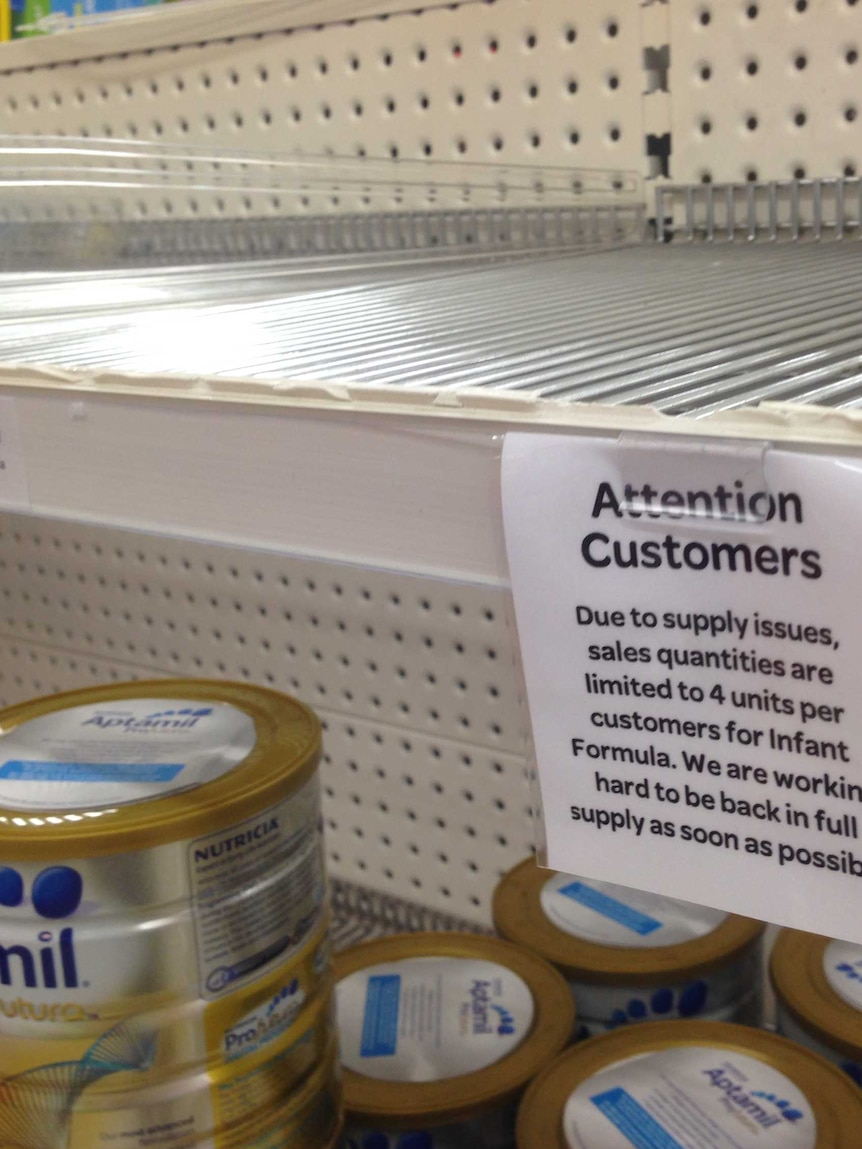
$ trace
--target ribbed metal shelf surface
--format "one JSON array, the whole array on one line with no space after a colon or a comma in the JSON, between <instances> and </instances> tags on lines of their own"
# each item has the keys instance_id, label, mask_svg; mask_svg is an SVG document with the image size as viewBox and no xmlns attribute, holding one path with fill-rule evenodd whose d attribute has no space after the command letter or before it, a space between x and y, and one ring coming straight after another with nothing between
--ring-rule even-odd
<instances>
[{"instance_id":1,"label":"ribbed metal shelf surface","mask_svg":"<svg viewBox=\"0 0 862 1149\"><path fill-rule=\"evenodd\" d=\"M767 399L848 409L862 404L862 336L856 314L862 286L862 261L854 241L831 244L642 246L598 253L507 259L484 257L402 262L364 257L84 276L7 275L0 278L5 317L0 324L0 358L7 363L43 364L98 373L231 377L273 384L303 382L385 386L403 390L481 388L571 402L649 405L668 414L701 416Z\"/></svg>"}]
</instances>

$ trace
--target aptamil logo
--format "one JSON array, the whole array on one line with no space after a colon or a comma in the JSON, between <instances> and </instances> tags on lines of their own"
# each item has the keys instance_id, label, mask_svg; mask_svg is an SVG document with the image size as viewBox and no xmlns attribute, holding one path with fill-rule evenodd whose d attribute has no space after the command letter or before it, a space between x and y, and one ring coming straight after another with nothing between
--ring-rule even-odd
<instances>
[{"instance_id":1,"label":"aptamil logo","mask_svg":"<svg viewBox=\"0 0 862 1149\"><path fill-rule=\"evenodd\" d=\"M35 989L77 988L79 984L73 929L66 926L58 931L50 929L41 930L34 945L0 944L0 985L8 987L17 982L25 988ZM30 900L36 914L45 920L60 921L71 917L79 907L83 892L83 882L80 874L71 867L60 865L43 869L33 881ZM0 866L0 907L16 908L24 904L26 892L24 880L17 870L7 866Z\"/></svg>"},{"instance_id":2,"label":"aptamil logo","mask_svg":"<svg viewBox=\"0 0 862 1149\"><path fill-rule=\"evenodd\" d=\"M803 1119L805 1114L788 1101L772 1093L759 1090L749 1090L723 1067L703 1071L714 1087L722 1091L730 1107L744 1114L762 1128L769 1128L787 1122L794 1123Z\"/></svg>"},{"instance_id":3,"label":"aptamil logo","mask_svg":"<svg viewBox=\"0 0 862 1149\"><path fill-rule=\"evenodd\" d=\"M191 707L176 709L168 709L157 711L139 718L122 712L110 711L96 714L82 723L83 727L94 726L103 729L152 732L181 730L194 728L201 719L213 713L212 707L195 708Z\"/></svg>"},{"instance_id":4,"label":"aptamil logo","mask_svg":"<svg viewBox=\"0 0 862 1149\"><path fill-rule=\"evenodd\" d=\"M511 1035L515 1033L515 1020L512 1014L502 1006L491 1001L491 981L475 979L470 990L470 1008L473 1034L488 1034Z\"/></svg>"}]
</instances>

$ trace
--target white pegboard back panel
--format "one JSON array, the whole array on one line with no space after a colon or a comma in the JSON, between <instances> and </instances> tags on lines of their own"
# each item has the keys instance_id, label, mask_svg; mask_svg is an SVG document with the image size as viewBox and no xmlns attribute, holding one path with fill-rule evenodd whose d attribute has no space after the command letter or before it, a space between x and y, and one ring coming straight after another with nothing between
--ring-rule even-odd
<instances>
[{"instance_id":1,"label":"white pegboard back panel","mask_svg":"<svg viewBox=\"0 0 862 1149\"><path fill-rule=\"evenodd\" d=\"M3 514L0 518L0 701L4 705L33 696L103 682L176 674L254 682L296 695L317 710L325 725L324 792L328 850L332 874L468 919L489 923L490 896L500 874L529 851L532 837L525 718L507 591L200 542Z\"/></svg>"},{"instance_id":2,"label":"white pegboard back panel","mask_svg":"<svg viewBox=\"0 0 862 1149\"><path fill-rule=\"evenodd\" d=\"M533 0L499 0L495 3L465 3L390 16L254 36L242 35L241 6L237 5L233 37L129 55L112 55L0 75L0 132L95 137L292 153L525 164L647 173L643 122L642 16L639 0L599 0L573 5ZM123 211L147 219L152 211L175 218L272 215L286 210L278 194L171 190L154 206L151 195L123 195ZM81 215L89 215L86 191L81 191Z\"/></svg>"},{"instance_id":3,"label":"white pegboard back panel","mask_svg":"<svg viewBox=\"0 0 862 1149\"><path fill-rule=\"evenodd\" d=\"M671 177L676 183L765 181L857 175L862 151L862 119L860 115L860 53L862 49L862 6L851 0L670 0Z\"/></svg>"},{"instance_id":4,"label":"white pegboard back panel","mask_svg":"<svg viewBox=\"0 0 862 1149\"><path fill-rule=\"evenodd\" d=\"M122 52L123 24L5 46L7 69L0 73L0 131L51 134L317 154L487 162L632 171L654 177L663 170L677 183L766 181L856 175L861 142L857 76L862 45L862 8L850 0L651 0L578 0L495 0L400 11L400 0L316 0L316 27L301 27L311 0L285 8L267 0L239 6L220 0L192 39L179 27L191 14L180 4L139 25L155 29L177 22L173 38L137 44L131 32ZM140 218L250 217L283 213L287 203L277 192L229 193L171 188L164 194L126 192L118 198L122 213ZM83 191L77 211L86 218L94 208ZM360 193L352 207L366 211ZM320 206L298 203L300 213Z\"/></svg>"}]
</instances>

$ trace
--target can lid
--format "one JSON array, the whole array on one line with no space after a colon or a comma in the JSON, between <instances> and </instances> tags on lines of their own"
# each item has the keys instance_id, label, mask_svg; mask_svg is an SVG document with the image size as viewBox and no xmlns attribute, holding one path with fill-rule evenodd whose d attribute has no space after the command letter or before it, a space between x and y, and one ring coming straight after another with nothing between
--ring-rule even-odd
<instances>
[{"instance_id":1,"label":"can lid","mask_svg":"<svg viewBox=\"0 0 862 1149\"><path fill-rule=\"evenodd\" d=\"M0 857L10 862L110 855L196 837L257 814L296 791L314 773L320 753L320 725L312 712L298 701L276 692L251 685L192 679L166 679L84 689L27 702L0 711Z\"/></svg>"},{"instance_id":2,"label":"can lid","mask_svg":"<svg viewBox=\"0 0 862 1149\"><path fill-rule=\"evenodd\" d=\"M493 919L498 932L509 940L532 949L559 968L572 980L606 985L659 982L672 977L687 978L703 974L734 961L761 939L765 924L741 916L703 909L681 901L633 892L624 905L618 893L622 888L576 878L539 867L533 858L528 858L505 875L493 893ZM552 898L562 906L573 898L577 899L578 918L573 917L565 929L548 915ZM585 924L590 913L598 921L603 915L609 928L605 931L590 930ZM660 929L671 911L678 927ZM670 944L660 944L664 935L674 939ZM632 936L623 945L623 934ZM688 933L688 940L676 940Z\"/></svg>"},{"instance_id":3,"label":"can lid","mask_svg":"<svg viewBox=\"0 0 862 1149\"><path fill-rule=\"evenodd\" d=\"M862 1122L862 1093L842 1071L817 1054L766 1031L718 1022L664 1022L648 1023L597 1037L562 1054L531 1083L521 1104L517 1122L517 1149L600 1149L631 1143L617 1132L632 1120L650 1128L658 1123L638 1100L638 1086L628 1090L624 1084L627 1074L650 1089L663 1086L666 1075L674 1089L673 1071L700 1073L701 1064L705 1067L699 1089L715 1091L719 1114L738 1108L757 1112L760 1123L745 1119L734 1125L741 1149L760 1142L760 1134L769 1125L777 1149L843 1149L856 1143ZM573 1123L570 1106L577 1107L584 1097L585 1131L576 1140L566 1133ZM753 1091L743 1078L763 1067L763 1079L750 1081L763 1087ZM600 1125L605 1132L599 1140L590 1135L590 1125ZM701 1111L697 1104L690 1111L697 1114ZM598 1092L592 1095L593 1078Z\"/></svg>"},{"instance_id":4,"label":"can lid","mask_svg":"<svg viewBox=\"0 0 862 1149\"><path fill-rule=\"evenodd\" d=\"M798 1023L825 1044L856 1060L862 1059L862 946L835 941L821 936L791 929L782 929L777 936L770 959L770 978L777 997Z\"/></svg>"},{"instance_id":5,"label":"can lid","mask_svg":"<svg viewBox=\"0 0 862 1149\"><path fill-rule=\"evenodd\" d=\"M574 1002L564 979L540 958L497 938L451 933L418 933L369 941L336 955L335 964L346 1112L359 1124L406 1129L462 1122L514 1099L538 1070L559 1052L570 1039L574 1025ZM452 1025L454 1038L444 1030Z\"/></svg>"}]
</instances>

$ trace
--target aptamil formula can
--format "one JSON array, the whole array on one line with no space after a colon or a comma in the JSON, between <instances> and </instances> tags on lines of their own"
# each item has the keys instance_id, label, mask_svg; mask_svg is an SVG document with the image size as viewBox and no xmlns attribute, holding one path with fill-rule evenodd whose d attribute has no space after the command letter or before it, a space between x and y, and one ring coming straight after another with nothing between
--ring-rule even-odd
<instances>
[{"instance_id":1,"label":"aptamil formula can","mask_svg":"<svg viewBox=\"0 0 862 1149\"><path fill-rule=\"evenodd\" d=\"M856 1149L862 1134L862 1094L838 1068L816 1054L769 1032L725 1023L693 1021L655 1023L609 1033L573 1047L536 1078L524 1096L517 1118L517 1149Z\"/></svg>"},{"instance_id":2,"label":"aptamil formula can","mask_svg":"<svg viewBox=\"0 0 862 1149\"><path fill-rule=\"evenodd\" d=\"M372 941L345 951L335 957L337 1011L344 1076L347 1149L500 1149L513 1143L515 1105L527 1082L561 1050L571 1035L574 1007L564 980L543 960L504 941L471 935L418 933Z\"/></svg>"},{"instance_id":3,"label":"aptamil formula can","mask_svg":"<svg viewBox=\"0 0 862 1149\"><path fill-rule=\"evenodd\" d=\"M327 933L318 790L319 724L310 711L289 697L251 686L184 680L166 680L77 691L0 711L0 1147L8 1149L223 1149L236 1144L294 1149L269 1131L326 1062L334 1063L331 966ZM337 1105L328 1121L313 1146L324 1146L338 1127ZM330 1091L333 1069L316 1092Z\"/></svg>"},{"instance_id":4,"label":"aptamil formula can","mask_svg":"<svg viewBox=\"0 0 862 1149\"><path fill-rule=\"evenodd\" d=\"M814 1050L840 1066L858 1085L862 1085L862 945L827 938L795 930L786 929L779 932L771 955L770 975L776 998L778 1031L785 1036Z\"/></svg>"},{"instance_id":5,"label":"aptamil formula can","mask_svg":"<svg viewBox=\"0 0 862 1149\"><path fill-rule=\"evenodd\" d=\"M493 901L493 918L499 934L518 944L532 949L557 967L569 981L577 1005L578 1037L592 1036L633 1023L655 1020L698 1019L757 1025L762 1021L762 949L764 924L725 912L612 884L541 869L531 857L512 869L497 886Z\"/></svg>"}]
</instances>

